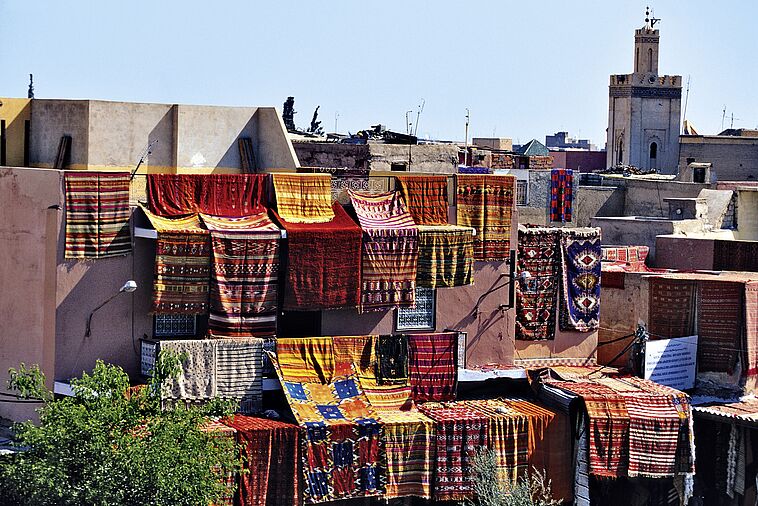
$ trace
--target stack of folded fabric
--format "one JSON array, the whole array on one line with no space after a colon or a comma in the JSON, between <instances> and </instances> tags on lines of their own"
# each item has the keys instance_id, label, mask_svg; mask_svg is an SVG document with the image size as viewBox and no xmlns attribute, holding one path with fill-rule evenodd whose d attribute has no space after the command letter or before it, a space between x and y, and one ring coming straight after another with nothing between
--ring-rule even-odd
<instances>
[{"instance_id":1,"label":"stack of folded fabric","mask_svg":"<svg viewBox=\"0 0 758 506\"><path fill-rule=\"evenodd\" d=\"M236 218L228 218L201 214L203 222L210 232L213 252L213 270L211 279L209 329L215 337L254 337L269 338L275 336L278 304L277 286L278 282L280 229L270 221L266 212L261 214Z\"/></svg>"},{"instance_id":2,"label":"stack of folded fabric","mask_svg":"<svg viewBox=\"0 0 758 506\"><path fill-rule=\"evenodd\" d=\"M316 310L358 306L360 294L361 250L361 230L347 214L339 203L331 203L330 175L273 174L273 178L277 201L277 210L274 214L281 226L286 230L288 239L284 301L284 309L301 310Z\"/></svg>"},{"instance_id":3,"label":"stack of folded fabric","mask_svg":"<svg viewBox=\"0 0 758 506\"><path fill-rule=\"evenodd\" d=\"M395 307L412 307L415 303L415 292L418 257L418 230L403 200L397 192L389 192L374 194L348 191L363 233L362 275L361 288L361 310L378 310Z\"/></svg>"}]
</instances>

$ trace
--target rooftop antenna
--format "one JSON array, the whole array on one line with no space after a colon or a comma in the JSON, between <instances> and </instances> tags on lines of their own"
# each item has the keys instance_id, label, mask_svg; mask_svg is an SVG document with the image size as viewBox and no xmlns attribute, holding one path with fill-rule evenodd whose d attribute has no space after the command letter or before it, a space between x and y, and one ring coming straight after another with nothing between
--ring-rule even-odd
<instances>
[{"instance_id":1,"label":"rooftop antenna","mask_svg":"<svg viewBox=\"0 0 758 506\"><path fill-rule=\"evenodd\" d=\"M336 133L338 132L337 127L338 120L339 116L339 111L336 111L335 114L335 123L334 132Z\"/></svg>"},{"instance_id":2,"label":"rooftop antenna","mask_svg":"<svg viewBox=\"0 0 758 506\"><path fill-rule=\"evenodd\" d=\"M656 23L660 22L662 20L659 18L655 18L654 15L654 11L652 16L651 17L649 5L647 8L646 6L646 15L645 19L646 27L649 27L649 29L653 29Z\"/></svg>"},{"instance_id":3,"label":"rooftop antenna","mask_svg":"<svg viewBox=\"0 0 758 506\"><path fill-rule=\"evenodd\" d=\"M465 128L465 144L464 161L464 165L468 166L468 133L470 118L470 113L468 108L466 108L466 114L465 119L466 117Z\"/></svg>"},{"instance_id":4,"label":"rooftop antenna","mask_svg":"<svg viewBox=\"0 0 758 506\"><path fill-rule=\"evenodd\" d=\"M426 99L422 98L417 113L417 117L415 127L413 133L414 136L418 135L417 134L420 116L424 109L425 104L425 100Z\"/></svg>"},{"instance_id":5,"label":"rooftop antenna","mask_svg":"<svg viewBox=\"0 0 758 506\"><path fill-rule=\"evenodd\" d=\"M690 86L690 75L688 75L687 84L686 88L685 101L683 115L683 121L682 128L684 128L684 121L686 121L686 117L688 101L688 98Z\"/></svg>"},{"instance_id":6,"label":"rooftop antenna","mask_svg":"<svg viewBox=\"0 0 758 506\"><path fill-rule=\"evenodd\" d=\"M724 122L726 114L726 107L724 104L724 107L722 111L721 130L722 132L724 129Z\"/></svg>"},{"instance_id":7,"label":"rooftop antenna","mask_svg":"<svg viewBox=\"0 0 758 506\"><path fill-rule=\"evenodd\" d=\"M145 147L141 153L138 163L135 168L131 173L130 177L130 181L133 179L140 167L144 161L152 152L152 147L159 142L157 139L152 141Z\"/></svg>"},{"instance_id":8,"label":"rooftop antenna","mask_svg":"<svg viewBox=\"0 0 758 506\"><path fill-rule=\"evenodd\" d=\"M28 98L33 100L34 96L33 75L33 74L30 73L29 76L30 80L28 90Z\"/></svg>"},{"instance_id":9,"label":"rooftop antenna","mask_svg":"<svg viewBox=\"0 0 758 506\"><path fill-rule=\"evenodd\" d=\"M406 132L409 136L411 133L411 129L412 123L409 119L409 115L413 112L412 110L408 110L405 114Z\"/></svg>"}]
</instances>

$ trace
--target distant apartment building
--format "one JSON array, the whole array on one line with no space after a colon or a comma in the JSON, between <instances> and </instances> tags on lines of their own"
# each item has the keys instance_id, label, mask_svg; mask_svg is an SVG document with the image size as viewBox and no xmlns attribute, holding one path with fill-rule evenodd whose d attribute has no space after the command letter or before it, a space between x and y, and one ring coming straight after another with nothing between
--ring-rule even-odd
<instances>
[{"instance_id":1,"label":"distant apartment building","mask_svg":"<svg viewBox=\"0 0 758 506\"><path fill-rule=\"evenodd\" d=\"M590 143L590 139L581 139L569 137L567 132L557 132L552 135L546 135L545 140L545 146L551 149L555 148L562 149L569 148L589 150L596 150L596 146Z\"/></svg>"}]
</instances>

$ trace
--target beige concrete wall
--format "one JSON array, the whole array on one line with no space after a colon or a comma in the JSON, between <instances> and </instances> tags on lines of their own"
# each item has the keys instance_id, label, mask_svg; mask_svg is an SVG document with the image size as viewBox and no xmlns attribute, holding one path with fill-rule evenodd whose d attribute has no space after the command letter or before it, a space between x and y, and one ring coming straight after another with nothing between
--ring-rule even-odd
<instances>
[{"instance_id":1,"label":"beige concrete wall","mask_svg":"<svg viewBox=\"0 0 758 506\"><path fill-rule=\"evenodd\" d=\"M89 113L90 101L84 100L53 100L35 99L31 103L30 165L34 167L41 167L50 168L54 166L61 137L65 135L72 136L69 169L87 169L89 164Z\"/></svg>"},{"instance_id":2,"label":"beige concrete wall","mask_svg":"<svg viewBox=\"0 0 758 506\"><path fill-rule=\"evenodd\" d=\"M280 113L273 107L258 107L255 116L256 124L256 135L253 140L257 163L259 168L264 169L280 168L293 169L300 166L297 156L288 136Z\"/></svg>"},{"instance_id":3,"label":"beige concrete wall","mask_svg":"<svg viewBox=\"0 0 758 506\"><path fill-rule=\"evenodd\" d=\"M13 98L0 98L0 120L4 120L6 125L5 136L6 134L6 165L20 167L24 165L24 149L25 121L31 120L31 99Z\"/></svg>"},{"instance_id":4,"label":"beige concrete wall","mask_svg":"<svg viewBox=\"0 0 758 506\"><path fill-rule=\"evenodd\" d=\"M407 170L414 172L439 173L453 174L457 172L458 160L458 147L454 144L405 145L373 143L368 143L371 156L369 169L379 171L391 171L391 163L403 163L408 164L410 158L410 166Z\"/></svg>"},{"instance_id":5,"label":"beige concrete wall","mask_svg":"<svg viewBox=\"0 0 758 506\"><path fill-rule=\"evenodd\" d=\"M648 318L648 312L649 300L647 275L640 273L625 273L624 289L610 288L601 288L601 307L600 311L601 327L598 334L598 347L597 358L599 364L619 366L626 366L628 361L628 352L612 363L611 360L617 355L631 342L632 338L628 338L611 344L601 344L632 334L636 329L638 322L646 322Z\"/></svg>"},{"instance_id":6,"label":"beige concrete wall","mask_svg":"<svg viewBox=\"0 0 758 506\"><path fill-rule=\"evenodd\" d=\"M758 176L758 138L731 136L684 136L680 136L679 167L684 170L690 162L698 162L711 163L716 176L719 181L737 181L756 180Z\"/></svg>"},{"instance_id":7,"label":"beige concrete wall","mask_svg":"<svg viewBox=\"0 0 758 506\"><path fill-rule=\"evenodd\" d=\"M139 173L178 172L207 173L237 173L241 168L238 141L241 137L251 137L258 167L262 169L280 168L295 169L299 164L281 119L273 107L226 107L96 101L50 100L41 99L32 101L31 165L39 167L53 167L61 135L69 135L73 138L69 169L110 170L134 170L143 151L151 142L157 141L140 169Z\"/></svg>"},{"instance_id":8,"label":"beige concrete wall","mask_svg":"<svg viewBox=\"0 0 758 506\"><path fill-rule=\"evenodd\" d=\"M690 183L667 180L662 180L627 178L606 178L606 182L610 184L616 179L627 188L624 209L624 216L639 216L668 217L669 210L664 198L696 198L701 190L710 188L709 184Z\"/></svg>"},{"instance_id":9,"label":"beige concrete wall","mask_svg":"<svg viewBox=\"0 0 758 506\"><path fill-rule=\"evenodd\" d=\"M681 220L675 221L664 219L636 218L632 216L624 217L596 217L591 220L591 226L601 228L603 245L642 245L650 247L649 261L654 263L656 256L656 237L660 235L667 235L676 233L687 234L704 234L703 222L698 220Z\"/></svg>"},{"instance_id":10,"label":"beige concrete wall","mask_svg":"<svg viewBox=\"0 0 758 506\"><path fill-rule=\"evenodd\" d=\"M606 217L613 216L623 216L625 193L624 187L602 186L579 186L576 193L574 201L573 217L574 219L572 226L579 227L590 227L591 219L596 216Z\"/></svg>"},{"instance_id":11,"label":"beige concrete wall","mask_svg":"<svg viewBox=\"0 0 758 506\"><path fill-rule=\"evenodd\" d=\"M239 171L241 165L237 140L241 137L255 138L256 134L255 122L253 117L256 111L255 107L224 107L185 105L177 105L176 126L176 146L178 171L210 170L216 172Z\"/></svg>"},{"instance_id":12,"label":"beige concrete wall","mask_svg":"<svg viewBox=\"0 0 758 506\"><path fill-rule=\"evenodd\" d=\"M738 240L758 240L758 191L751 191L739 190L737 201L737 218Z\"/></svg>"},{"instance_id":13,"label":"beige concrete wall","mask_svg":"<svg viewBox=\"0 0 758 506\"><path fill-rule=\"evenodd\" d=\"M0 262L0 278L2 285L0 292L0 385L0 392L7 392L8 369L23 362L29 365L38 364L46 376L48 388L52 388L55 375L55 302L57 233L62 212L50 206L62 206L60 172L54 171L1 167L0 172ZM33 418L36 405L1 402L0 416L16 420Z\"/></svg>"},{"instance_id":14,"label":"beige concrete wall","mask_svg":"<svg viewBox=\"0 0 758 506\"><path fill-rule=\"evenodd\" d=\"M153 146L143 171L160 172L172 172L176 164L173 139L174 135L174 117L173 106L169 104L155 104L97 101L89 101L89 127L88 164L90 169L132 170L136 166L143 151L151 141L158 141Z\"/></svg>"}]
</instances>

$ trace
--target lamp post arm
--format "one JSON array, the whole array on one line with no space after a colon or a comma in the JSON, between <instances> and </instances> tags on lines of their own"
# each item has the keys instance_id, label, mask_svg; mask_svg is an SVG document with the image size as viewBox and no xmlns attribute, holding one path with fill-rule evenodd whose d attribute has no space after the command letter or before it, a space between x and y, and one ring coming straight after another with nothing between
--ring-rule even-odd
<instances>
[{"instance_id":1,"label":"lamp post arm","mask_svg":"<svg viewBox=\"0 0 758 506\"><path fill-rule=\"evenodd\" d=\"M87 319L85 337L90 337L91 333L91 323L94 313L96 312L116 297L122 292L119 291L107 299L99 305L92 310Z\"/></svg>"}]
</instances>

